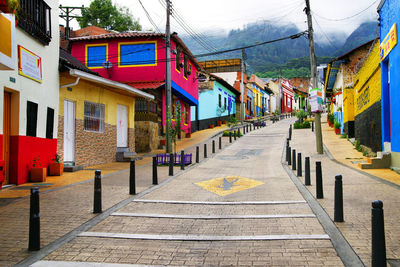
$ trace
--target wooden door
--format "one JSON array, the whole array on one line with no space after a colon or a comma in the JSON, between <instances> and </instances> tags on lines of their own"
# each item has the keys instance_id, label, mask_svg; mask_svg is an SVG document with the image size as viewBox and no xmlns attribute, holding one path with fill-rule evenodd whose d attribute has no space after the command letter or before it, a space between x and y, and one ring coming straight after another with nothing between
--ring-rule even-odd
<instances>
[{"instance_id":1,"label":"wooden door","mask_svg":"<svg viewBox=\"0 0 400 267\"><path fill-rule=\"evenodd\" d=\"M7 92L4 92L3 119L3 158L5 162L5 179L3 184L8 184L9 182L9 177L10 155L10 142L11 120L11 93Z\"/></svg>"}]
</instances>

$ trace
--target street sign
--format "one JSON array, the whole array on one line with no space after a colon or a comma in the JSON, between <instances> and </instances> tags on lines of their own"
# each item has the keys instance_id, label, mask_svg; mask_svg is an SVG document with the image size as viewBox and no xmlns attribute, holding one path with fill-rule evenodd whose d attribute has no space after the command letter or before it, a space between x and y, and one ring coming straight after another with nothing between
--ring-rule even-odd
<instances>
[{"instance_id":1,"label":"street sign","mask_svg":"<svg viewBox=\"0 0 400 267\"><path fill-rule=\"evenodd\" d=\"M322 89L318 88L315 88L310 90L310 99L311 111L314 113L322 112L323 110L323 104L322 93Z\"/></svg>"}]
</instances>

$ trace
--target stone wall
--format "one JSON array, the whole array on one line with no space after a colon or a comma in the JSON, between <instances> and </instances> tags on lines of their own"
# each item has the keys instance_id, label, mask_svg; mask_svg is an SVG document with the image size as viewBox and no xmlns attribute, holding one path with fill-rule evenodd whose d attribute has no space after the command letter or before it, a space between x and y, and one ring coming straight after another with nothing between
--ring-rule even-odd
<instances>
[{"instance_id":1,"label":"stone wall","mask_svg":"<svg viewBox=\"0 0 400 267\"><path fill-rule=\"evenodd\" d=\"M378 101L361 113L355 117L355 138L360 140L360 144L371 148L373 152L382 151L381 132L381 103L382 102Z\"/></svg>"},{"instance_id":2,"label":"stone wall","mask_svg":"<svg viewBox=\"0 0 400 267\"><path fill-rule=\"evenodd\" d=\"M84 131L84 127L83 120L79 120L75 119L75 165L91 166L116 161L117 139L116 126L108 124L105 124L105 128L104 133ZM58 121L59 122L57 138L57 152L63 161L63 156L64 118L63 116L59 116ZM128 130L128 142L130 151L135 151L135 133L134 129L130 128Z\"/></svg>"},{"instance_id":3,"label":"stone wall","mask_svg":"<svg viewBox=\"0 0 400 267\"><path fill-rule=\"evenodd\" d=\"M158 123L149 121L136 121L135 124L135 144L136 152L149 152L158 148L159 142L159 127Z\"/></svg>"}]
</instances>

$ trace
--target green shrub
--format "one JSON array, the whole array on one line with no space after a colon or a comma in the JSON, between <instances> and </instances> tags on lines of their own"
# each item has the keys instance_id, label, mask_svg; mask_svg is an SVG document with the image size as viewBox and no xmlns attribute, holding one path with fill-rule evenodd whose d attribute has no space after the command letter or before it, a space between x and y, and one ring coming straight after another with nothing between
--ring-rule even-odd
<instances>
[{"instance_id":1,"label":"green shrub","mask_svg":"<svg viewBox=\"0 0 400 267\"><path fill-rule=\"evenodd\" d=\"M307 112L303 110L299 110L301 111L296 112L296 116L299 120L301 123L307 116Z\"/></svg>"},{"instance_id":2,"label":"green shrub","mask_svg":"<svg viewBox=\"0 0 400 267\"><path fill-rule=\"evenodd\" d=\"M297 129L310 128L311 126L310 122L306 121L305 121L302 123L301 123L298 121L296 121L293 125L294 129Z\"/></svg>"},{"instance_id":3,"label":"green shrub","mask_svg":"<svg viewBox=\"0 0 400 267\"><path fill-rule=\"evenodd\" d=\"M229 137L229 133L232 132L232 138L234 135L233 131L224 131L222 136L227 137L225 136ZM243 136L242 132L240 132L240 136ZM236 133L237 137L238 135L237 134L237 130Z\"/></svg>"},{"instance_id":4,"label":"green shrub","mask_svg":"<svg viewBox=\"0 0 400 267\"><path fill-rule=\"evenodd\" d=\"M339 122L335 122L334 125L335 130L336 129L340 129L341 127L341 123Z\"/></svg>"},{"instance_id":5,"label":"green shrub","mask_svg":"<svg viewBox=\"0 0 400 267\"><path fill-rule=\"evenodd\" d=\"M345 133L340 137L344 139L345 138L347 138L347 134Z\"/></svg>"},{"instance_id":6,"label":"green shrub","mask_svg":"<svg viewBox=\"0 0 400 267\"><path fill-rule=\"evenodd\" d=\"M328 114L328 119L329 123L333 124L334 122L334 115L332 114Z\"/></svg>"}]
</instances>

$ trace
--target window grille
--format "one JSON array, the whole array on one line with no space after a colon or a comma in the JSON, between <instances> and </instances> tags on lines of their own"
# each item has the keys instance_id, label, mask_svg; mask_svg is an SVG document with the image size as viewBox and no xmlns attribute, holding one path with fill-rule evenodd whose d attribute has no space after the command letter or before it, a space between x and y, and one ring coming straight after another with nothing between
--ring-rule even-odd
<instances>
[{"instance_id":1,"label":"window grille","mask_svg":"<svg viewBox=\"0 0 400 267\"><path fill-rule=\"evenodd\" d=\"M105 124L104 120L105 114L105 104L93 103L86 101L85 100L84 107L84 130L87 131L100 132L104 132L104 128Z\"/></svg>"}]
</instances>

